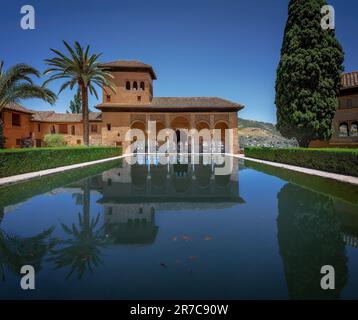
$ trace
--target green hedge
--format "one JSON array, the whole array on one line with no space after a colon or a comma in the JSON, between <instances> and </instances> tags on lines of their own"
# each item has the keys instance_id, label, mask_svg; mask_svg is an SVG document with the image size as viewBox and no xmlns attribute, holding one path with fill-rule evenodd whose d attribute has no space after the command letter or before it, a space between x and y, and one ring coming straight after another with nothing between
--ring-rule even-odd
<instances>
[{"instance_id":1,"label":"green hedge","mask_svg":"<svg viewBox=\"0 0 358 320\"><path fill-rule=\"evenodd\" d=\"M282 163L319 170L358 177L358 149L336 149L332 148L322 149L288 148L284 149L266 148L262 147L252 148L245 148L245 156L247 157Z\"/></svg>"},{"instance_id":2,"label":"green hedge","mask_svg":"<svg viewBox=\"0 0 358 320\"><path fill-rule=\"evenodd\" d=\"M6 149L0 151L0 177L5 177L24 173L37 171L84 162L91 161L118 156L121 154L121 149L113 147L57 147L55 148L40 148L18 149Z\"/></svg>"}]
</instances>

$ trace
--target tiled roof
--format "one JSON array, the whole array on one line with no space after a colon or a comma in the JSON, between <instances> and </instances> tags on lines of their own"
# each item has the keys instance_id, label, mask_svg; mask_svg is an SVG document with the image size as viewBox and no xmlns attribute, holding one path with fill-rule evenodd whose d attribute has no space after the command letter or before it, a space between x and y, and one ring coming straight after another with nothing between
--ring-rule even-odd
<instances>
[{"instance_id":1,"label":"tiled roof","mask_svg":"<svg viewBox=\"0 0 358 320\"><path fill-rule=\"evenodd\" d=\"M341 89L346 89L356 87L358 87L358 71L353 72L342 74L341 85L342 85Z\"/></svg>"},{"instance_id":2,"label":"tiled roof","mask_svg":"<svg viewBox=\"0 0 358 320\"><path fill-rule=\"evenodd\" d=\"M59 113L44 111L36 111L32 119L33 121L46 122L70 122L75 123L82 122L82 114ZM90 112L89 115L89 120L92 121L101 121L101 113L99 112Z\"/></svg>"},{"instance_id":3,"label":"tiled roof","mask_svg":"<svg viewBox=\"0 0 358 320\"><path fill-rule=\"evenodd\" d=\"M116 109L126 111L164 111L166 112L175 111L236 111L240 110L245 107L240 104L224 99L216 97L154 97L150 104L144 105L145 104L132 105L117 103L103 103L96 106L99 109Z\"/></svg>"},{"instance_id":4,"label":"tiled roof","mask_svg":"<svg viewBox=\"0 0 358 320\"><path fill-rule=\"evenodd\" d=\"M121 69L130 71L135 69L140 70L147 70L150 72L153 79L157 79L156 75L151 65L143 63L143 62L135 60L118 60L114 61L108 62L101 64L101 67L111 69Z\"/></svg>"},{"instance_id":5,"label":"tiled roof","mask_svg":"<svg viewBox=\"0 0 358 320\"><path fill-rule=\"evenodd\" d=\"M12 102L12 103L7 104L4 109L25 113L32 114L33 112L33 111L26 108L16 103Z\"/></svg>"},{"instance_id":6,"label":"tiled roof","mask_svg":"<svg viewBox=\"0 0 358 320\"><path fill-rule=\"evenodd\" d=\"M184 107L188 106L197 107L221 107L242 106L237 103L224 99L216 97L154 97L150 105L154 106L165 107L172 107L170 106L178 107Z\"/></svg>"}]
</instances>

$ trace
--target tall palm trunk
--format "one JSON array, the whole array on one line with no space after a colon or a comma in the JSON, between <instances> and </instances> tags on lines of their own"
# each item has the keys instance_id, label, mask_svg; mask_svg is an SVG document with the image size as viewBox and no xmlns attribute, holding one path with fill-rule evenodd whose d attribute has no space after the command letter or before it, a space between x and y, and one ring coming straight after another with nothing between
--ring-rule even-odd
<instances>
[{"instance_id":1,"label":"tall palm trunk","mask_svg":"<svg viewBox=\"0 0 358 320\"><path fill-rule=\"evenodd\" d=\"M82 96L82 118L83 126L83 139L84 145L89 146L89 121L88 102L88 90L86 86L82 84L80 84Z\"/></svg>"},{"instance_id":2,"label":"tall palm trunk","mask_svg":"<svg viewBox=\"0 0 358 320\"><path fill-rule=\"evenodd\" d=\"M85 230L85 231L88 235L90 228L90 182L87 178L84 182L83 191L83 223Z\"/></svg>"}]
</instances>

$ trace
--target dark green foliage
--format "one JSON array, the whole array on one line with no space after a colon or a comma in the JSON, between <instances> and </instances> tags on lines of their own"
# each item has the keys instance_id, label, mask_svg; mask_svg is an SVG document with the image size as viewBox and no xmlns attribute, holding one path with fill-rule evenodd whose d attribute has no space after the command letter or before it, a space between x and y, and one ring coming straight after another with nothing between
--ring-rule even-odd
<instances>
[{"instance_id":1,"label":"dark green foliage","mask_svg":"<svg viewBox=\"0 0 358 320\"><path fill-rule=\"evenodd\" d=\"M5 145L5 139L3 131L3 122L0 118L0 149L3 149Z\"/></svg>"},{"instance_id":2,"label":"dark green foliage","mask_svg":"<svg viewBox=\"0 0 358 320\"><path fill-rule=\"evenodd\" d=\"M67 113L78 114L82 113L82 100L81 95L79 89L72 100L70 101L69 110L67 110Z\"/></svg>"},{"instance_id":3,"label":"dark green foliage","mask_svg":"<svg viewBox=\"0 0 358 320\"><path fill-rule=\"evenodd\" d=\"M327 4L326 0L291 0L289 6L289 14L286 26L281 52L281 59L277 69L276 89L277 127L281 134L287 138L297 138L301 147L307 147L310 141L317 139L328 140L332 134L332 122L337 106L337 94L340 88L340 76L343 70L344 52L336 38L334 30L323 30L320 24L323 16L320 12L322 6Z\"/></svg>"},{"instance_id":4,"label":"dark green foliage","mask_svg":"<svg viewBox=\"0 0 358 320\"><path fill-rule=\"evenodd\" d=\"M121 149L113 147L59 147L57 148L10 149L5 149L0 151L0 177L10 176L30 172L48 169L73 164L118 156L121 154Z\"/></svg>"},{"instance_id":5,"label":"dark green foliage","mask_svg":"<svg viewBox=\"0 0 358 320\"><path fill-rule=\"evenodd\" d=\"M257 148L245 148L245 156L269 161L283 163L303 167L347 175L356 176L358 177L358 149L311 149L295 148L279 149L259 147Z\"/></svg>"}]
</instances>

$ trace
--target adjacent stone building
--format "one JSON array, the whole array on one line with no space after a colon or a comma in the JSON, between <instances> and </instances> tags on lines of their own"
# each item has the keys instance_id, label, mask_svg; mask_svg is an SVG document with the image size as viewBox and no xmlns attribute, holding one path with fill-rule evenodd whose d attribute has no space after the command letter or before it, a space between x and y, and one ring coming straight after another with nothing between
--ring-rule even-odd
<instances>
[{"instance_id":1,"label":"adjacent stone building","mask_svg":"<svg viewBox=\"0 0 358 320\"><path fill-rule=\"evenodd\" d=\"M341 91L338 98L339 100L339 107L335 115L333 124L335 133L330 142L331 146L345 146L358 147L358 71L354 72L343 74L342 81L342 86Z\"/></svg>"},{"instance_id":2,"label":"adjacent stone building","mask_svg":"<svg viewBox=\"0 0 358 320\"><path fill-rule=\"evenodd\" d=\"M242 105L217 97L153 97L153 82L158 78L150 65L137 61L116 61L102 64L103 68L111 72L114 77L113 81L117 89L115 93L107 89L103 90L102 103L95 107L101 111L90 113L90 144L97 145L121 146L125 147L130 143L125 141L125 134L130 128L142 129L148 137L148 121L156 121L156 128L157 134L161 129L168 128L173 129L177 133L179 129L210 129L220 129L222 133L222 141L224 141L225 129L232 129L234 144L232 152L238 153L238 111L242 109ZM68 145L82 145L82 115L66 114L59 114L52 111L36 111L30 110L16 104L12 104L6 107L3 113L5 125L6 148L20 147L24 140L30 139L35 147L43 146L44 134L55 133L63 134Z\"/></svg>"}]
</instances>

